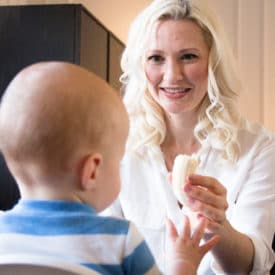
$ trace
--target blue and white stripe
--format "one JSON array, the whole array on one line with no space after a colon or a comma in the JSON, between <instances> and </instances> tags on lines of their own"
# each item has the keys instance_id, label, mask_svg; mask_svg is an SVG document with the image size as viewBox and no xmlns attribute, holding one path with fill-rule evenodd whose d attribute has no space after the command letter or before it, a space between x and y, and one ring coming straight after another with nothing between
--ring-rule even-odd
<instances>
[{"instance_id":1,"label":"blue and white stripe","mask_svg":"<svg viewBox=\"0 0 275 275\"><path fill-rule=\"evenodd\" d=\"M18 204L11 210L0 216L0 254L13 253L31 253L41 255L48 255L65 259L72 262L81 264L91 268L103 274L159 274L152 255L148 247L134 225L127 221L115 218L98 216L94 210L89 206L85 204L61 201L42 201L20 200Z\"/></svg>"}]
</instances>

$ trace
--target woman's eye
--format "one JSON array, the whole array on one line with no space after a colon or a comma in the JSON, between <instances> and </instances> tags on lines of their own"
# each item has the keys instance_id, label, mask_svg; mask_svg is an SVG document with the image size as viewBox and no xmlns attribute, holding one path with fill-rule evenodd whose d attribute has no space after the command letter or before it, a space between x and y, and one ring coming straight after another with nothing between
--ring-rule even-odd
<instances>
[{"instance_id":1,"label":"woman's eye","mask_svg":"<svg viewBox=\"0 0 275 275\"><path fill-rule=\"evenodd\" d=\"M164 59L162 56L158 55L154 55L150 56L146 59L149 61L155 63L159 63L163 61Z\"/></svg>"},{"instance_id":2,"label":"woman's eye","mask_svg":"<svg viewBox=\"0 0 275 275\"><path fill-rule=\"evenodd\" d=\"M185 60L190 61L197 58L198 56L194 54L190 53L186 54L183 54L181 57L182 60Z\"/></svg>"}]
</instances>

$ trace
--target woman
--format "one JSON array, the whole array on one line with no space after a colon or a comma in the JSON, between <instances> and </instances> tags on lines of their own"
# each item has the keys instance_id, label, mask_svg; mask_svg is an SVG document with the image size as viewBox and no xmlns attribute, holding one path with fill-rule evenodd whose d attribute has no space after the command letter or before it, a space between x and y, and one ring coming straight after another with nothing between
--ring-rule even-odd
<instances>
[{"instance_id":1,"label":"woman","mask_svg":"<svg viewBox=\"0 0 275 275\"><path fill-rule=\"evenodd\" d=\"M113 207L113 213L134 221L145 237L161 269L165 272L166 235L165 222L167 216L178 224L183 211L190 208L196 216L207 217L208 223L204 238L207 239L214 234L220 235L221 239L217 246L203 260L197 274L233 273L248 274L266 274L274 262L274 256L271 245L275 227L275 172L272 166L275 162L275 144L274 137L261 127L253 124L242 118L237 109L237 100L240 87L231 54L219 24L211 14L191 1L169 0L155 0L136 18L131 27L126 47L122 57L122 68L124 72L121 78L125 85L125 95L124 100L130 116L131 129L126 154L121 167L121 174L123 186L119 201ZM183 190L188 198L188 204L182 206L177 202L169 184L168 175L172 169L174 160L178 154L195 155L199 160L199 167L196 173L186 178Z\"/></svg>"}]
</instances>

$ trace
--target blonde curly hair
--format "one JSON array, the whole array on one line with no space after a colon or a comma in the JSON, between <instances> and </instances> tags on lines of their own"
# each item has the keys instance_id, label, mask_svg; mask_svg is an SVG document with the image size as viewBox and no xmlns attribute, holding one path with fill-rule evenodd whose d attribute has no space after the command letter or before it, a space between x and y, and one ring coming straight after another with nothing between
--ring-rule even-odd
<instances>
[{"instance_id":1,"label":"blonde curly hair","mask_svg":"<svg viewBox=\"0 0 275 275\"><path fill-rule=\"evenodd\" d=\"M237 107L237 99L241 87L240 83L234 62L234 58L220 24L217 20L212 12L192 1L180 0L155 0L141 13L137 17L131 25L125 49L122 56L121 65L123 72L121 77L121 81L124 85L124 101L130 117L131 129L127 146L128 150L138 153L146 144L150 151L157 152L166 135L166 127L162 108L157 103L152 97L147 89L147 81L144 70L145 53L148 46L149 37L155 23L161 21L169 19L178 20L190 20L196 23L202 30L206 42L210 50L208 66L208 82L207 93L200 107L198 122L194 129L194 134L204 149L209 146L222 151L223 158L235 162L238 157L238 146L237 135L242 119Z\"/></svg>"}]
</instances>

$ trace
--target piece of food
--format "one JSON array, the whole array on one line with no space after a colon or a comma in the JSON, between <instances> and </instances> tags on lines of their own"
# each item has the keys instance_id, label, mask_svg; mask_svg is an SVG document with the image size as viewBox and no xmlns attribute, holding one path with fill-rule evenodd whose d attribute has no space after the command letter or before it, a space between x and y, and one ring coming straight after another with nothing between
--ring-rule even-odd
<instances>
[{"instance_id":1,"label":"piece of food","mask_svg":"<svg viewBox=\"0 0 275 275\"><path fill-rule=\"evenodd\" d=\"M183 190L183 185L185 184L185 180L186 176L191 175L189 174L195 173L198 166L198 159L193 156L183 155L185 154L179 154L175 159L172 172L172 185L173 191L175 195L178 200L182 205L186 205L187 198Z\"/></svg>"}]
</instances>

